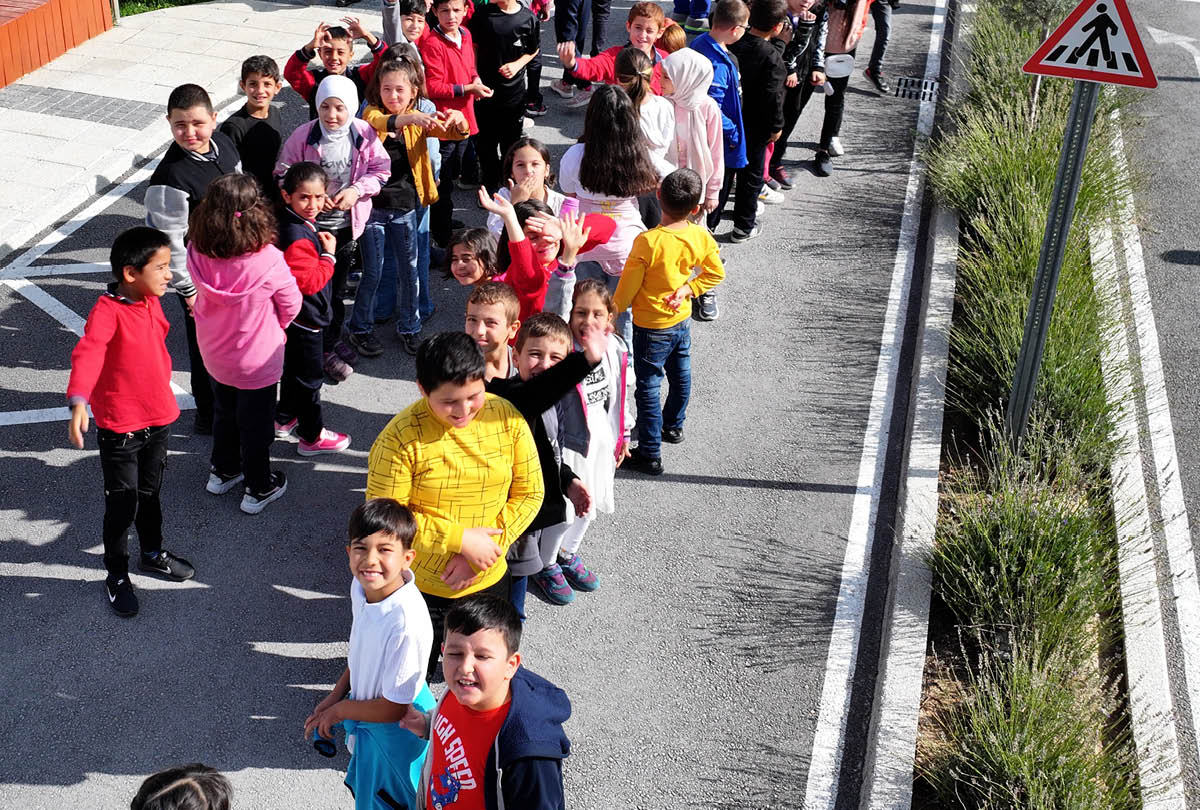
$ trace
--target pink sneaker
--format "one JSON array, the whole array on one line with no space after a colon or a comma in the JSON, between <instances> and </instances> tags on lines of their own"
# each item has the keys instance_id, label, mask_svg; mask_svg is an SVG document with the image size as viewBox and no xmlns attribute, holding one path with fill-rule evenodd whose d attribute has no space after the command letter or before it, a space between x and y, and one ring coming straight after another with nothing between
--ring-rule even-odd
<instances>
[{"instance_id":1,"label":"pink sneaker","mask_svg":"<svg viewBox=\"0 0 1200 810\"><path fill-rule=\"evenodd\" d=\"M274 426L275 437L278 439L285 439L292 435L298 423L298 419L293 417L290 421L284 422L275 421Z\"/></svg>"},{"instance_id":2,"label":"pink sneaker","mask_svg":"<svg viewBox=\"0 0 1200 810\"><path fill-rule=\"evenodd\" d=\"M316 455L341 452L349 446L351 439L349 435L336 432L323 428L316 441L310 443L303 440L299 440L298 454L302 456L312 456Z\"/></svg>"}]
</instances>

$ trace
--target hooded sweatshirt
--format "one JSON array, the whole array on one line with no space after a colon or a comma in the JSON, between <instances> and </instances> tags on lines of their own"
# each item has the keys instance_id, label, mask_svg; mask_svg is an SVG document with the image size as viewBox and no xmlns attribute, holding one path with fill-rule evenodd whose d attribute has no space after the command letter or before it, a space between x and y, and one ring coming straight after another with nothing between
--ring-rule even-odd
<instances>
[{"instance_id":1,"label":"hooded sweatshirt","mask_svg":"<svg viewBox=\"0 0 1200 810\"><path fill-rule=\"evenodd\" d=\"M510 682L510 701L507 715L494 741L482 777L486 810L563 810L565 803L562 778L562 762L570 753L570 743L561 726L571 714L570 700L560 688L523 667L519 667ZM435 748L442 744L437 735L432 735L431 751L427 758L417 799L418 808L430 808L430 784ZM438 708L431 716L430 728L436 728ZM448 691L438 709L450 700L457 700Z\"/></svg>"},{"instance_id":2,"label":"hooded sweatshirt","mask_svg":"<svg viewBox=\"0 0 1200 810\"><path fill-rule=\"evenodd\" d=\"M713 64L699 52L685 48L669 55L663 62L663 68L674 85L674 91L670 97L675 106L675 139L667 154L667 159L677 166L689 168L698 173L704 186L704 200L717 200L724 178L724 151L722 143L722 122L720 109L709 93L714 74Z\"/></svg>"},{"instance_id":3,"label":"hooded sweatshirt","mask_svg":"<svg viewBox=\"0 0 1200 810\"><path fill-rule=\"evenodd\" d=\"M210 376L219 383L243 390L255 390L277 383L282 376L285 330L301 309L302 296L282 252L272 244L256 252L227 259L208 257L189 245L188 261L199 294L194 306L198 344Z\"/></svg>"}]
</instances>

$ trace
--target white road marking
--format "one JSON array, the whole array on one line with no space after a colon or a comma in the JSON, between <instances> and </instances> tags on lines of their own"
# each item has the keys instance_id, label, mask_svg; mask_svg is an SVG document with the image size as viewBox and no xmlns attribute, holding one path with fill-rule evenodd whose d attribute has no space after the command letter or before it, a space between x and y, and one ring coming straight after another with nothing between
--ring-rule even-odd
<instances>
[{"instance_id":1,"label":"white road marking","mask_svg":"<svg viewBox=\"0 0 1200 810\"><path fill-rule=\"evenodd\" d=\"M0 412L0 427L52 422L66 422L69 416L69 412L66 405L57 407ZM178 407L183 411L194 409L195 405L194 397L172 381L171 388L175 394ZM89 417L94 420L89 406Z\"/></svg>"},{"instance_id":2,"label":"white road marking","mask_svg":"<svg viewBox=\"0 0 1200 810\"><path fill-rule=\"evenodd\" d=\"M895 395L915 253L915 244L923 195L925 167L919 155L932 130L936 98L920 104L899 237L857 481L859 494L855 495L825 669L803 804L806 810L833 810L836 804L849 707L862 628L869 571L869 547L874 536ZM936 0L932 12L930 40L924 77L936 80L940 74L941 48L946 15L946 0Z\"/></svg>"},{"instance_id":3,"label":"white road marking","mask_svg":"<svg viewBox=\"0 0 1200 810\"><path fill-rule=\"evenodd\" d=\"M931 241L932 256L928 298L919 352L919 364L900 529L892 557L894 576L889 592L874 720L868 744L868 766L862 807L871 810L907 808L912 805L913 775L920 702L927 645L932 576L925 559L933 547L938 513L938 493L947 363L956 281L959 224L956 214L939 206L936 210Z\"/></svg>"},{"instance_id":4,"label":"white road marking","mask_svg":"<svg viewBox=\"0 0 1200 810\"><path fill-rule=\"evenodd\" d=\"M1147 26L1147 30L1157 44L1172 44L1177 45L1193 56L1198 74L1200 76L1200 47L1196 46L1197 39ZM1190 0L1190 2L1200 2L1200 0Z\"/></svg>"},{"instance_id":5,"label":"white road marking","mask_svg":"<svg viewBox=\"0 0 1200 810\"><path fill-rule=\"evenodd\" d=\"M1167 552L1171 586L1182 645L1184 672L1191 709L1191 725L1193 734L1200 729L1200 589L1189 519L1182 489L1181 477L1154 313L1132 198L1127 197L1119 202L1115 220L1123 249L1138 346L1137 351L1142 380L1142 404L1146 415L1161 521L1160 527ZM1129 178L1123 143L1119 130L1114 145L1114 155L1121 177Z\"/></svg>"},{"instance_id":6,"label":"white road marking","mask_svg":"<svg viewBox=\"0 0 1200 810\"><path fill-rule=\"evenodd\" d=\"M342 599L346 596L335 594L330 594L275 584L271 587L281 592L300 599L307 600Z\"/></svg>"},{"instance_id":7,"label":"white road marking","mask_svg":"<svg viewBox=\"0 0 1200 810\"><path fill-rule=\"evenodd\" d=\"M111 272L111 266L106 263L98 263L81 262L77 263L38 265L23 268L23 272L14 272L10 277L36 278L40 277L97 274L107 274ZM0 277L4 277L7 273L7 267L4 271L0 271Z\"/></svg>"},{"instance_id":8,"label":"white road marking","mask_svg":"<svg viewBox=\"0 0 1200 810\"><path fill-rule=\"evenodd\" d=\"M1115 429L1120 445L1112 464L1113 495L1117 521L1119 575L1132 726L1146 808L1185 810L1179 747L1172 712L1164 630L1140 444L1129 348L1123 328L1118 326L1105 335L1106 345L1102 360L1108 398L1119 414ZM1093 275L1111 324L1123 324L1111 222L1090 234Z\"/></svg>"},{"instance_id":9,"label":"white road marking","mask_svg":"<svg viewBox=\"0 0 1200 810\"><path fill-rule=\"evenodd\" d=\"M0 278L0 283L5 284L28 300L78 336L82 336L85 323L85 319L35 284L22 277Z\"/></svg>"}]
</instances>

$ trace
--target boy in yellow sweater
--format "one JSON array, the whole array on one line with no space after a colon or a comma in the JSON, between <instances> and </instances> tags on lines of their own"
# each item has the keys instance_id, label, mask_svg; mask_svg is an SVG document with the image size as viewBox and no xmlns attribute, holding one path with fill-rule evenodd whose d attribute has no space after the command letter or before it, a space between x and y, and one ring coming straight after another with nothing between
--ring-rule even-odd
<instances>
[{"instance_id":1,"label":"boy in yellow sweater","mask_svg":"<svg viewBox=\"0 0 1200 810\"><path fill-rule=\"evenodd\" d=\"M690 355L689 300L710 290L725 277L718 247L708 230L688 220L698 213L704 187L698 174L687 168L676 170L663 179L659 192L663 224L636 237L615 293L615 310L619 313L632 306L638 445L623 466L650 475L662 475L661 442L680 443L683 439L683 426L691 388ZM670 386L664 409L660 402L660 390L665 375Z\"/></svg>"},{"instance_id":2,"label":"boy in yellow sweater","mask_svg":"<svg viewBox=\"0 0 1200 810\"><path fill-rule=\"evenodd\" d=\"M444 614L463 596L485 592L508 600L510 577L504 557L509 547L525 530L541 508L544 490L538 454L531 431L519 411L505 400L484 392L484 357L473 339L463 333L444 332L422 342L416 356L417 382L422 398L395 416L382 431L370 450L366 498L391 497L412 510L417 524L412 571L429 610L434 629L434 640L426 677L433 677L442 643Z\"/></svg>"}]
</instances>

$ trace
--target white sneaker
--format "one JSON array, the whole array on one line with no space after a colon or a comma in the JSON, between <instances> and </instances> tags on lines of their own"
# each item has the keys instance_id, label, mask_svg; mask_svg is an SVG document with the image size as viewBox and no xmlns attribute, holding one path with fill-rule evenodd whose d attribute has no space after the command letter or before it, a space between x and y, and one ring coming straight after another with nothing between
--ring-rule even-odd
<instances>
[{"instance_id":1,"label":"white sneaker","mask_svg":"<svg viewBox=\"0 0 1200 810\"><path fill-rule=\"evenodd\" d=\"M831 140L828 151L831 157L838 157L845 154L845 149L839 137L834 136Z\"/></svg>"},{"instance_id":2,"label":"white sneaker","mask_svg":"<svg viewBox=\"0 0 1200 810\"><path fill-rule=\"evenodd\" d=\"M594 93L595 84L587 88L579 89L575 94L573 98L569 100L565 106L572 109L579 108L583 108L587 107Z\"/></svg>"},{"instance_id":3,"label":"white sneaker","mask_svg":"<svg viewBox=\"0 0 1200 810\"><path fill-rule=\"evenodd\" d=\"M784 202L785 197L782 193L775 191L764 185L758 197L759 200L768 204L778 204Z\"/></svg>"},{"instance_id":4,"label":"white sneaker","mask_svg":"<svg viewBox=\"0 0 1200 810\"><path fill-rule=\"evenodd\" d=\"M549 89L557 95L565 99L571 99L576 95L577 89L576 85L569 84L560 79L553 82L549 85Z\"/></svg>"},{"instance_id":5,"label":"white sneaker","mask_svg":"<svg viewBox=\"0 0 1200 810\"><path fill-rule=\"evenodd\" d=\"M763 201L760 199L756 201L756 218L761 217L765 214L766 207Z\"/></svg>"}]
</instances>

